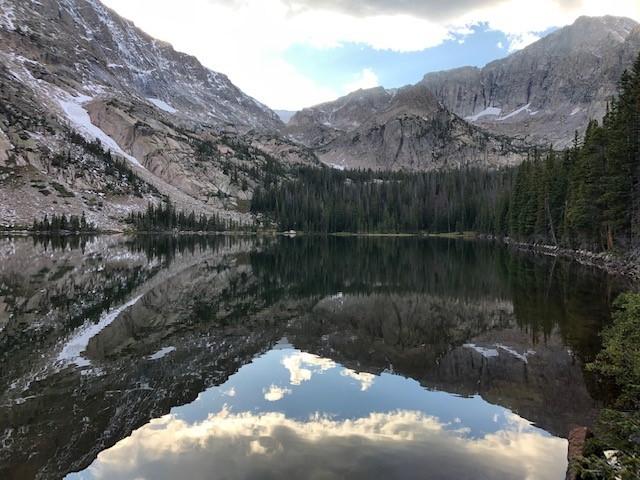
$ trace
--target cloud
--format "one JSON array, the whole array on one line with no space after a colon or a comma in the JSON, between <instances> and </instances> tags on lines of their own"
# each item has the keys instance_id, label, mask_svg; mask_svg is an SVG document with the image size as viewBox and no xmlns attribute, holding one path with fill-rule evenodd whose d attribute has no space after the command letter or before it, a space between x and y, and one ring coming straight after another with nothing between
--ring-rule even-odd
<instances>
[{"instance_id":1,"label":"cloud","mask_svg":"<svg viewBox=\"0 0 640 480\"><path fill-rule=\"evenodd\" d=\"M295 45L324 49L355 43L375 49L399 52L417 52L470 34L469 26L481 24L505 33L510 40L509 50L520 48L540 33L551 27L569 24L579 15L598 15L609 14L630 16L640 20L640 3L636 0L620 0L613 2L598 0L452 0L445 2L437 0L365 0L355 1L327 0L155 0L103 0L153 36L172 43L177 49L195 55L208 67L225 73L243 90L273 108L292 110L334 99L344 93L341 85L307 72L286 60L286 52Z\"/></svg>"},{"instance_id":2,"label":"cloud","mask_svg":"<svg viewBox=\"0 0 640 480\"><path fill-rule=\"evenodd\" d=\"M375 375L365 372L356 372L352 370L348 369L344 369L340 372L341 376L352 378L360 383L361 391L367 391L373 384L375 379Z\"/></svg>"},{"instance_id":3,"label":"cloud","mask_svg":"<svg viewBox=\"0 0 640 480\"><path fill-rule=\"evenodd\" d=\"M451 25L460 24L459 19L468 17L469 13L478 17L470 23L478 23L478 21L491 21L488 13L497 13L514 8L520 11L520 14L512 18L514 23L519 24L529 21L527 13L538 11L547 18L546 27L559 25L549 23L565 13L574 17L579 14L594 15L602 15L607 13L638 18L640 8L636 0L618 0L614 2L604 2L600 0L539 0L535 2L528 0L449 0L445 2L438 0L354 0L350 1L338 0L282 0L288 7L290 14L298 14L310 11L327 10L356 17L394 16L405 15ZM540 14L533 17L539 18Z\"/></svg>"},{"instance_id":4,"label":"cloud","mask_svg":"<svg viewBox=\"0 0 640 480\"><path fill-rule=\"evenodd\" d=\"M368 89L376 87L380 85L378 77L373 70L369 68L365 68L358 74L355 80L346 84L343 89L347 93L352 92L361 89Z\"/></svg>"},{"instance_id":5,"label":"cloud","mask_svg":"<svg viewBox=\"0 0 640 480\"><path fill-rule=\"evenodd\" d=\"M508 49L509 52L513 52L522 49L540 39L540 36L534 33L526 32L522 34L512 34L508 35L509 42Z\"/></svg>"},{"instance_id":6,"label":"cloud","mask_svg":"<svg viewBox=\"0 0 640 480\"><path fill-rule=\"evenodd\" d=\"M282 365L290 372L290 381L291 385L300 385L304 382L309 381L314 373L320 374L323 372L337 367L336 363L329 359L324 358L308 353L301 352L286 356L282 361Z\"/></svg>"},{"instance_id":7,"label":"cloud","mask_svg":"<svg viewBox=\"0 0 640 480\"><path fill-rule=\"evenodd\" d=\"M310 10L321 9L327 9L355 16L400 15L408 15L431 19L443 19L447 20L467 10L500 3L500 0L456 0L444 2L440 0L364 0L354 1L332 0L285 0L292 13Z\"/></svg>"},{"instance_id":8,"label":"cloud","mask_svg":"<svg viewBox=\"0 0 640 480\"><path fill-rule=\"evenodd\" d=\"M272 402L281 400L284 396L292 393L291 389L283 388L279 387L275 385L271 385L267 391L263 392L265 400Z\"/></svg>"},{"instance_id":9,"label":"cloud","mask_svg":"<svg viewBox=\"0 0 640 480\"><path fill-rule=\"evenodd\" d=\"M189 423L172 415L153 420L113 447L99 454L97 460L76 478L91 479L134 478L187 478L196 480L214 478L341 478L345 475L354 478L377 478L381 475L396 478L423 478L425 472L431 472L439 478L468 478L471 472L481 478L505 479L550 479L563 477L566 469L566 441L544 434L519 417L512 415L503 429L478 438L470 437L464 429L455 429L436 418L412 411L397 411L386 413L373 413L365 417L338 421L319 414L305 421L291 419L280 413L232 413L224 409L199 423Z\"/></svg>"}]
</instances>

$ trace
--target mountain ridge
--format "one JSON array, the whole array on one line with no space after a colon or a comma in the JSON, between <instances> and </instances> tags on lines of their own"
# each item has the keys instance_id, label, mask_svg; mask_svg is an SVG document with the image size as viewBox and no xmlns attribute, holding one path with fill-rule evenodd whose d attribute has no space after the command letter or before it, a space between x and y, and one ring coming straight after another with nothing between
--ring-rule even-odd
<instances>
[{"instance_id":1,"label":"mountain ridge","mask_svg":"<svg viewBox=\"0 0 640 480\"><path fill-rule=\"evenodd\" d=\"M317 150L324 163L379 168L385 164L379 158L400 145L406 149L407 143L420 145L422 137L391 139L354 148L353 139L359 144L370 132L360 131L365 123L382 125L390 121L389 109L394 109L396 118L417 113L428 118L430 108L418 113L415 108L416 102L426 101L427 91L435 96L441 107L484 132L498 143L508 140L518 146L509 153L514 156L525 145L564 148L572 143L575 131L582 133L590 119L600 119L606 111L607 102L616 94L618 80L623 70L631 66L640 47L640 24L625 17L583 17L572 24L556 30L538 41L504 58L495 60L482 67L464 66L449 70L428 73L418 83L393 90L386 90L381 87L353 92L334 101L303 109L292 118L285 130L291 138ZM481 160L480 165L493 166L517 163L518 159L508 158L502 162L498 156L489 162ZM413 92L405 96L414 100L392 106L394 97L399 92ZM423 163L420 168L442 168L441 164ZM371 152L368 166L365 152L368 148ZM338 140L350 136L351 142ZM409 163L402 168L416 168ZM427 156L430 146L421 155ZM393 144L387 149L387 140Z\"/></svg>"},{"instance_id":2,"label":"mountain ridge","mask_svg":"<svg viewBox=\"0 0 640 480\"><path fill-rule=\"evenodd\" d=\"M640 24L625 17L591 17L581 16L572 24L559 29L528 46L502 59L495 60L482 67L465 67L426 74L420 83L426 85L440 101L458 115L494 133L517 137L539 145L553 145L561 148L570 145L576 130L582 133L590 119L600 120L606 110L606 103L616 94L618 80L624 69L631 66L640 47Z\"/></svg>"},{"instance_id":3,"label":"mountain ridge","mask_svg":"<svg viewBox=\"0 0 640 480\"><path fill-rule=\"evenodd\" d=\"M75 214L86 212L88 219L104 228L122 228L127 213L145 208L147 203L170 199L181 210L210 214L219 213L246 223L253 222L245 207L268 162L315 164L313 154L278 135L284 125L274 112L239 90L226 76L203 67L195 57L175 51L167 42L158 41L95 0L0 0L0 104L0 226L29 225L35 217L62 213Z\"/></svg>"}]
</instances>

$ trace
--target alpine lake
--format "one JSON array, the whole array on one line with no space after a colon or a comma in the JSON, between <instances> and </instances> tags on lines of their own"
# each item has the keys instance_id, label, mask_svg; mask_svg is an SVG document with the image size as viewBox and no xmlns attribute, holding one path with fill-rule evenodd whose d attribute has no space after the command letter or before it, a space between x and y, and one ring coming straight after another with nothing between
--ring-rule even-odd
<instances>
[{"instance_id":1,"label":"alpine lake","mask_svg":"<svg viewBox=\"0 0 640 480\"><path fill-rule=\"evenodd\" d=\"M567 463L567 435L574 426L592 426L607 395L585 368L601 347L600 331L610 320L610 303L626 287L624 281L571 261L516 252L489 242L423 238L98 236L94 237L0 238L0 479L192 479L564 479Z\"/></svg>"}]
</instances>

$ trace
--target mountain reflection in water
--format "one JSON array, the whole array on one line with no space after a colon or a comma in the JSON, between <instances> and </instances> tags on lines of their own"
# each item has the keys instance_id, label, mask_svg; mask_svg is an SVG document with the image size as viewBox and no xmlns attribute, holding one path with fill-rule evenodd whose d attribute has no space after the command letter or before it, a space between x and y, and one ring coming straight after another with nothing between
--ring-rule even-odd
<instances>
[{"instance_id":1,"label":"mountain reflection in water","mask_svg":"<svg viewBox=\"0 0 640 480\"><path fill-rule=\"evenodd\" d=\"M621 286L605 274L562 261L516 254L490 244L442 240L410 239L167 237L99 237L80 242L0 240L0 440L0 477L21 479L46 478L88 478L337 478L423 478L428 471L430 478L561 478L566 464L566 436L572 424L589 425L597 413L595 393L581 366L598 352L600 328L609 320L609 303Z\"/></svg>"}]
</instances>

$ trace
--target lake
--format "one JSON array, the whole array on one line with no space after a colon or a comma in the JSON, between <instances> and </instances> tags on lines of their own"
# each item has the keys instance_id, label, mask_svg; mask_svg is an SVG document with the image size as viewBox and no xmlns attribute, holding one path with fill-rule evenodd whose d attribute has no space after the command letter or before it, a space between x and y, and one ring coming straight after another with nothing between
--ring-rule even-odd
<instances>
[{"instance_id":1,"label":"lake","mask_svg":"<svg viewBox=\"0 0 640 480\"><path fill-rule=\"evenodd\" d=\"M583 367L600 349L599 331L610 321L610 303L625 285L602 272L569 261L514 252L487 242L421 238L241 237L100 236L93 238L0 238L0 478L7 479L371 479L561 479L565 476L568 433L572 427L592 424L606 395Z\"/></svg>"}]
</instances>

